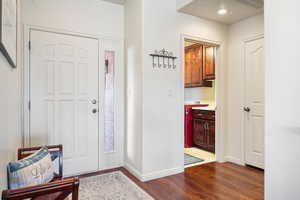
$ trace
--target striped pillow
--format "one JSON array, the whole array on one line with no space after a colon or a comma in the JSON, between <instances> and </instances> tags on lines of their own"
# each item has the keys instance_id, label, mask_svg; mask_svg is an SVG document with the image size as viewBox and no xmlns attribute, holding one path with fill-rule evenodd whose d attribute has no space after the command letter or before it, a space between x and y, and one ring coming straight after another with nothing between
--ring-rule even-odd
<instances>
[{"instance_id":1,"label":"striped pillow","mask_svg":"<svg viewBox=\"0 0 300 200\"><path fill-rule=\"evenodd\" d=\"M54 175L54 169L53 164L51 160L51 156L47 148L48 147L42 147L39 151L21 160L14 162L10 162L8 165L9 185L10 189L15 189L49 183L53 179Z\"/></svg>"}]
</instances>

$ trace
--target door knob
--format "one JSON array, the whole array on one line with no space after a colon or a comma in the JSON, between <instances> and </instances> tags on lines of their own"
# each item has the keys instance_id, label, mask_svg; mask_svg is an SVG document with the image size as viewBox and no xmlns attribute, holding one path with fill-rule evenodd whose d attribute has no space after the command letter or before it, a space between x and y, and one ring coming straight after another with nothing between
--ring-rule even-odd
<instances>
[{"instance_id":1,"label":"door knob","mask_svg":"<svg viewBox=\"0 0 300 200\"><path fill-rule=\"evenodd\" d=\"M244 111L246 112L250 112L252 110L248 107L244 107Z\"/></svg>"},{"instance_id":2,"label":"door knob","mask_svg":"<svg viewBox=\"0 0 300 200\"><path fill-rule=\"evenodd\" d=\"M94 114L98 112L98 110L97 109L93 109L92 112Z\"/></svg>"}]
</instances>

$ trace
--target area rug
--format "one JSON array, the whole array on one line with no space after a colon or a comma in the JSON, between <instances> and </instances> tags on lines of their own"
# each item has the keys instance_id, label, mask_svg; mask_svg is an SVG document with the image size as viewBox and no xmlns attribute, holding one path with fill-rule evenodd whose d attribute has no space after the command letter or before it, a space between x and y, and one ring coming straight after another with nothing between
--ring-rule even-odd
<instances>
[{"instance_id":1,"label":"area rug","mask_svg":"<svg viewBox=\"0 0 300 200\"><path fill-rule=\"evenodd\" d=\"M91 177L89 177L80 179L79 194L79 200L154 200L153 198L138 186L131 180L120 171L110 173Z\"/></svg>"},{"instance_id":2,"label":"area rug","mask_svg":"<svg viewBox=\"0 0 300 200\"><path fill-rule=\"evenodd\" d=\"M184 156L184 165L188 165L198 163L205 161L204 160L190 155L185 153Z\"/></svg>"}]
</instances>

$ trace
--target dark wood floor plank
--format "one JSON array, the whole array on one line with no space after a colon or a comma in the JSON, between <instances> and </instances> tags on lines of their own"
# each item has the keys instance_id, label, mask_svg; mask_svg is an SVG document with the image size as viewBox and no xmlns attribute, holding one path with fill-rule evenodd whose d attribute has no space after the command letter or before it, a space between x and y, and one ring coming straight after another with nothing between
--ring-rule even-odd
<instances>
[{"instance_id":1,"label":"dark wood floor plank","mask_svg":"<svg viewBox=\"0 0 300 200\"><path fill-rule=\"evenodd\" d=\"M254 168L245 166L241 166L230 163L218 163L214 162L197 166L186 168L184 173L174 175L146 182L142 182L129 173L125 168L119 168L112 170L108 170L96 173L85 175L83 177L96 175L110 172L120 170L138 185L157 200L264 200L264 171Z\"/></svg>"}]
</instances>

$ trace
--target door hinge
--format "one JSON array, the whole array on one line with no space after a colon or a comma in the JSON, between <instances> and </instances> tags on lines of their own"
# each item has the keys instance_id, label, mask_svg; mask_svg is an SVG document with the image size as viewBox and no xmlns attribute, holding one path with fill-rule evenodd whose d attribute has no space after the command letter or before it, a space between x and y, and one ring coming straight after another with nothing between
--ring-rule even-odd
<instances>
[{"instance_id":1,"label":"door hinge","mask_svg":"<svg viewBox=\"0 0 300 200\"><path fill-rule=\"evenodd\" d=\"M105 73L107 74L108 73L109 61L107 58L105 61Z\"/></svg>"},{"instance_id":2,"label":"door hinge","mask_svg":"<svg viewBox=\"0 0 300 200\"><path fill-rule=\"evenodd\" d=\"M31 41L28 42L28 48L30 52L31 49Z\"/></svg>"},{"instance_id":3,"label":"door hinge","mask_svg":"<svg viewBox=\"0 0 300 200\"><path fill-rule=\"evenodd\" d=\"M31 101L29 101L28 104L28 109L31 110Z\"/></svg>"}]
</instances>

